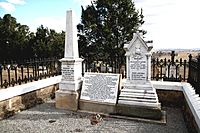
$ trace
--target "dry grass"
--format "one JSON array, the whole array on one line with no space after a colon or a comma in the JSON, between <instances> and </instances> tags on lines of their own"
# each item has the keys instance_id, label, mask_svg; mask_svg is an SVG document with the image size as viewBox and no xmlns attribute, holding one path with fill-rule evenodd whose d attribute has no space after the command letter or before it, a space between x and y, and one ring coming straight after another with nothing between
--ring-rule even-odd
<instances>
[{"instance_id":1,"label":"dry grass","mask_svg":"<svg viewBox=\"0 0 200 133\"><path fill-rule=\"evenodd\" d=\"M9 77L8 70L4 70L3 68L2 75L2 81L4 84L5 79L8 83L9 81ZM12 80L12 78L15 82L16 80L15 70L10 70L10 83ZM17 68L17 81L19 78L22 79L22 69L21 68ZM23 80L25 77L28 78L28 73L27 68L23 68ZM29 68L29 77L32 76L33 78L33 72L34 74L33 69L34 68ZM46 69L45 71L39 71L39 74L43 74L48 71L46 71ZM38 70L37 73L38 75ZM0 87L1 89L1 85Z\"/></svg>"},{"instance_id":2,"label":"dry grass","mask_svg":"<svg viewBox=\"0 0 200 133\"><path fill-rule=\"evenodd\" d=\"M180 51L176 52L175 50L175 61L178 60L179 62L182 57L182 61L186 60L188 63L189 57L187 57L191 54L193 58L195 58L199 55L200 51L193 51L187 50L189 51ZM170 60L171 60L171 52L162 52L164 51L156 53L153 54L153 58L158 58L159 60L163 59L163 61L166 57L167 61ZM155 75L154 75L155 77L158 73L160 77L161 76L161 70L162 71L162 77L163 76L165 76L163 75L167 73L166 72L167 68L165 67L163 67L162 70L161 69L160 67L157 67L156 65L155 71ZM184 67L183 65L179 67L178 76L178 78L180 74L182 77L183 79L184 77ZM187 80L188 76L188 64L185 69L185 80ZM152 71L152 77L153 75L153 70ZM153 69L153 67L151 68Z\"/></svg>"},{"instance_id":3,"label":"dry grass","mask_svg":"<svg viewBox=\"0 0 200 133\"><path fill-rule=\"evenodd\" d=\"M181 57L182 59L183 60L189 60L189 57L187 57L191 54L193 58L196 58L200 53L200 51L193 51L187 50L189 51L180 51L176 52L175 50L176 57L175 55L175 60L178 59L176 60L180 60ZM170 59L171 59L171 52L163 52L162 54L158 54L158 53L153 54L154 59L155 58L164 59L166 58L167 60Z\"/></svg>"},{"instance_id":4,"label":"dry grass","mask_svg":"<svg viewBox=\"0 0 200 133\"><path fill-rule=\"evenodd\" d=\"M3 70L2 75L3 79L8 81L8 70ZM18 68L17 71L17 78L20 78L18 77L22 78L22 73L21 68ZM15 71L14 70L10 70L10 79L13 79L11 78L15 79ZM28 74L27 69L24 68L23 71L23 77L26 77L24 76L28 77ZM33 77L33 69L29 69L29 76L32 75Z\"/></svg>"}]
</instances>

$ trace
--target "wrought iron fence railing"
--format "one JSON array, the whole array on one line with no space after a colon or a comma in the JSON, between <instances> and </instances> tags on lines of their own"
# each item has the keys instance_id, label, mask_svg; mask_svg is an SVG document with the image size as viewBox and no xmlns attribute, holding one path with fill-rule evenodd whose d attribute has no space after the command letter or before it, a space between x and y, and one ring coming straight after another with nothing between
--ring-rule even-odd
<instances>
[{"instance_id":1,"label":"wrought iron fence railing","mask_svg":"<svg viewBox=\"0 0 200 133\"><path fill-rule=\"evenodd\" d=\"M7 61L1 61L0 64L0 88L6 88L11 86L20 85L24 83L35 81L45 78L61 74L60 65L61 65L57 58L41 58L39 59L31 59L16 61L11 61L13 60Z\"/></svg>"},{"instance_id":2,"label":"wrought iron fence railing","mask_svg":"<svg viewBox=\"0 0 200 133\"><path fill-rule=\"evenodd\" d=\"M42 58L38 59L33 59L17 61L0 61L0 88L6 88L11 86L20 85L24 83L35 81L45 78L61 74L61 63L58 58ZM196 59L192 59L192 55L189 55L189 60L175 59L175 54L171 53L171 59L158 59L153 58L151 64L151 72L152 80L177 81L175 82L189 82L195 89L198 94L200 94L200 57ZM113 59L109 59L90 62L88 57L83 61L82 70L83 76L85 72L102 72L117 73L121 73L123 78L126 77L126 66L120 58Z\"/></svg>"},{"instance_id":3,"label":"wrought iron fence railing","mask_svg":"<svg viewBox=\"0 0 200 133\"><path fill-rule=\"evenodd\" d=\"M189 59L189 70L188 77L188 81L195 89L196 93L200 94L200 56L196 59L192 59L192 57L190 54Z\"/></svg>"},{"instance_id":4,"label":"wrought iron fence railing","mask_svg":"<svg viewBox=\"0 0 200 133\"><path fill-rule=\"evenodd\" d=\"M152 64L151 64L152 69L151 73L152 77L153 80L157 80L172 81L180 82L183 81L187 81L188 77L189 64L188 64L187 60L178 59L175 61L169 59L168 61L165 57L165 59L160 59L156 58L158 59L152 59Z\"/></svg>"}]
</instances>

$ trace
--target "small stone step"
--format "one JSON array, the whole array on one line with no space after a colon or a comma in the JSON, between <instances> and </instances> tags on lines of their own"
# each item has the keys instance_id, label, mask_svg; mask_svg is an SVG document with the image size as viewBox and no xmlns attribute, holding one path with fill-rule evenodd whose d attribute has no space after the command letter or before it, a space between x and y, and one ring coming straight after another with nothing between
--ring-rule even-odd
<instances>
[{"instance_id":1,"label":"small stone step","mask_svg":"<svg viewBox=\"0 0 200 133\"><path fill-rule=\"evenodd\" d=\"M119 98L118 103L119 104L132 105L146 107L160 108L161 108L161 107L160 103L156 103L142 102L135 101L125 100L120 100Z\"/></svg>"},{"instance_id":2,"label":"small stone step","mask_svg":"<svg viewBox=\"0 0 200 133\"><path fill-rule=\"evenodd\" d=\"M129 97L133 96L144 97L155 97L155 95L151 93L135 93L125 92L121 92L120 96L129 96L127 97L131 96Z\"/></svg>"},{"instance_id":3,"label":"small stone step","mask_svg":"<svg viewBox=\"0 0 200 133\"><path fill-rule=\"evenodd\" d=\"M150 99L148 99L144 98L146 99L140 98L126 97L119 97L119 100L126 100L131 101L142 102L153 103L157 103L157 102L156 98Z\"/></svg>"},{"instance_id":4,"label":"small stone step","mask_svg":"<svg viewBox=\"0 0 200 133\"><path fill-rule=\"evenodd\" d=\"M153 90L152 87L142 86L127 86L122 89L127 89L134 90L132 89L137 90Z\"/></svg>"},{"instance_id":5,"label":"small stone step","mask_svg":"<svg viewBox=\"0 0 200 133\"><path fill-rule=\"evenodd\" d=\"M155 96L141 95L120 95L119 98L124 97L130 98L134 98L147 99L157 99L157 97Z\"/></svg>"},{"instance_id":6,"label":"small stone step","mask_svg":"<svg viewBox=\"0 0 200 133\"><path fill-rule=\"evenodd\" d=\"M154 94L156 93L152 90L147 91L149 90L138 90L126 89L122 89L121 92L125 92L136 93L143 93Z\"/></svg>"}]
</instances>

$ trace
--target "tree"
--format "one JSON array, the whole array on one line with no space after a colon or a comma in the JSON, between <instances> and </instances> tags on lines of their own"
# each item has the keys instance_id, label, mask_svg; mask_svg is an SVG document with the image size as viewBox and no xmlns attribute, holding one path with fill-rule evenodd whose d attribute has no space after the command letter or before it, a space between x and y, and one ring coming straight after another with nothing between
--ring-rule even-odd
<instances>
[{"instance_id":1,"label":"tree","mask_svg":"<svg viewBox=\"0 0 200 133\"><path fill-rule=\"evenodd\" d=\"M44 28L42 24L41 26L37 28L37 31L35 37L33 39L33 51L35 56L38 57L62 57L64 53L64 46L65 34L64 32L58 33L54 30L50 29L50 31L48 28Z\"/></svg>"},{"instance_id":2,"label":"tree","mask_svg":"<svg viewBox=\"0 0 200 133\"><path fill-rule=\"evenodd\" d=\"M0 23L1 24L0 29L0 40L1 40L0 42L1 46L0 50L1 58L3 58L3 59L12 57L11 52L9 49L10 49L14 50L14 46L13 44L14 40L11 38L14 36L15 32L15 28L16 28L18 24L17 25L16 19L9 14L5 15L2 19L0 19L1 22Z\"/></svg>"},{"instance_id":3,"label":"tree","mask_svg":"<svg viewBox=\"0 0 200 133\"><path fill-rule=\"evenodd\" d=\"M26 25L22 25L19 23L17 23L16 18L13 17L9 14L5 14L3 18L0 17L0 60L15 60L36 57L40 58L43 57L59 57L59 58L63 57L64 53L64 48L65 32L58 33L54 30L46 28L44 28L41 24L41 26L37 28L37 32L36 33L30 32L29 27Z\"/></svg>"},{"instance_id":4,"label":"tree","mask_svg":"<svg viewBox=\"0 0 200 133\"><path fill-rule=\"evenodd\" d=\"M0 19L0 50L1 58L6 59L12 59L21 58L27 55L24 55L23 50L24 52L24 48L26 48L28 44L29 38L29 27L25 25L21 25L20 23L17 23L16 19L9 14L5 14L7 15L4 15L3 19Z\"/></svg>"},{"instance_id":5,"label":"tree","mask_svg":"<svg viewBox=\"0 0 200 133\"><path fill-rule=\"evenodd\" d=\"M134 31L135 33L144 22L143 19L142 10L140 12L135 9L135 6L132 0L95 0L89 5L85 9L82 7L81 23L77 25L78 30L80 54L84 57L90 56L92 60L101 60L108 59L114 60L115 57L123 57L120 59L120 63L124 63L124 59L123 59L125 52L123 49L124 44L132 38Z\"/></svg>"},{"instance_id":6,"label":"tree","mask_svg":"<svg viewBox=\"0 0 200 133\"><path fill-rule=\"evenodd\" d=\"M63 32L59 33L55 32L55 30L50 30L49 39L48 38L49 42L48 40L50 47L50 51L51 51L49 56L52 57L58 57L60 58L64 56L64 50L65 32L61 31Z\"/></svg>"}]
</instances>

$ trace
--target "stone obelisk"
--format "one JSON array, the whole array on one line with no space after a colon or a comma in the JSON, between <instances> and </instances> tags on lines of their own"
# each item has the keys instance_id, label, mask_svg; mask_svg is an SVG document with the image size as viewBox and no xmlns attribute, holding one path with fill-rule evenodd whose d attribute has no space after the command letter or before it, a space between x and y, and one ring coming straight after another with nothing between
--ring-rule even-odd
<instances>
[{"instance_id":1,"label":"stone obelisk","mask_svg":"<svg viewBox=\"0 0 200 133\"><path fill-rule=\"evenodd\" d=\"M66 16L66 25L65 44L65 48L64 59L63 57L60 61L62 62L61 70L62 68L62 79L60 83L59 84L59 89L56 93L56 107L58 108L72 110L77 110L78 108L78 104L79 92L82 82L81 78L82 76L82 63L83 59L79 58L78 46L77 31L75 23L75 18L73 13L72 10L68 10Z\"/></svg>"}]
</instances>

